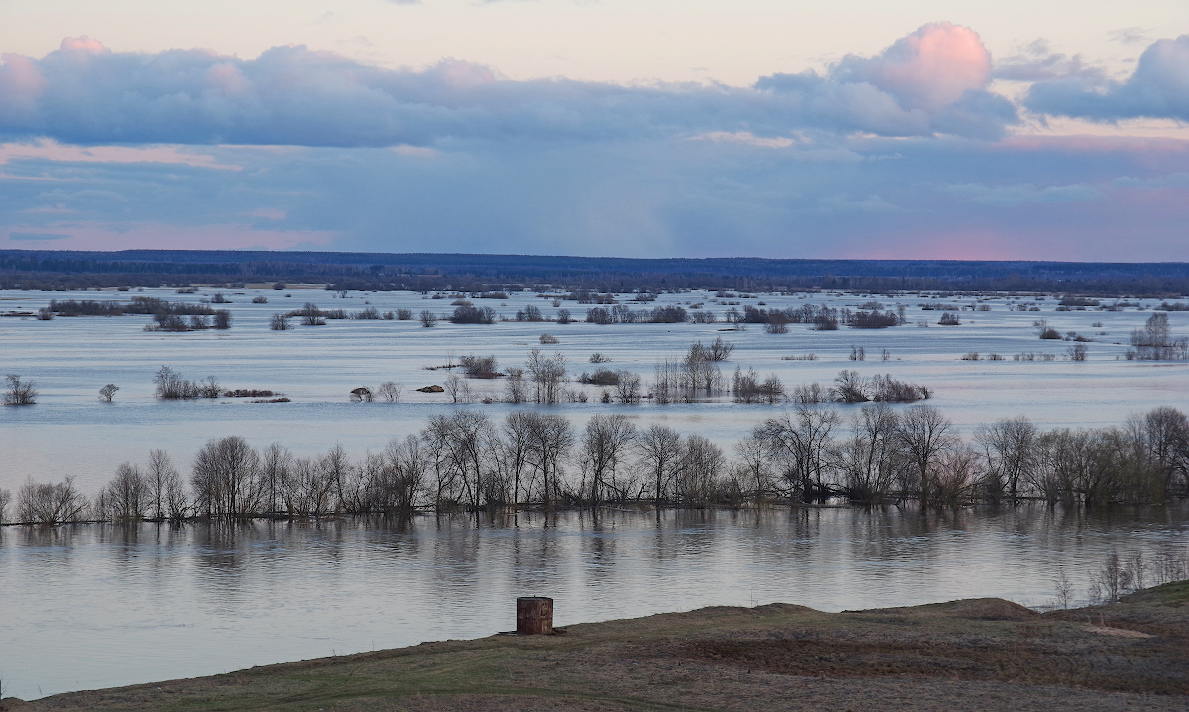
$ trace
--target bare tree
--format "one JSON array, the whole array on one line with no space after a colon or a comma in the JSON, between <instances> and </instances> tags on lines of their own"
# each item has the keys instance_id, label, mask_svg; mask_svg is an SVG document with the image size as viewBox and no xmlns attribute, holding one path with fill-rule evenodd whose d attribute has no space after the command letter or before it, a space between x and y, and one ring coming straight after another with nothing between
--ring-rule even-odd
<instances>
[{"instance_id":1,"label":"bare tree","mask_svg":"<svg viewBox=\"0 0 1189 712\"><path fill-rule=\"evenodd\" d=\"M271 330L288 330L290 326L287 315L280 313L275 313L271 316L269 325Z\"/></svg>"},{"instance_id":2,"label":"bare tree","mask_svg":"<svg viewBox=\"0 0 1189 712\"><path fill-rule=\"evenodd\" d=\"M147 510L151 518L161 520L172 517L173 508L170 502L171 492L183 490L183 485L180 474L166 451L159 449L150 450L149 461L145 475L148 491L148 503Z\"/></svg>"},{"instance_id":3,"label":"bare tree","mask_svg":"<svg viewBox=\"0 0 1189 712\"><path fill-rule=\"evenodd\" d=\"M376 394L384 400L391 403L399 402L402 392L402 384L390 381L381 384Z\"/></svg>"},{"instance_id":4,"label":"bare tree","mask_svg":"<svg viewBox=\"0 0 1189 712\"><path fill-rule=\"evenodd\" d=\"M505 382L505 398L507 402L517 404L527 401L526 388L524 381L524 370L519 368L509 368L507 371L507 378Z\"/></svg>"},{"instance_id":5,"label":"bare tree","mask_svg":"<svg viewBox=\"0 0 1189 712\"><path fill-rule=\"evenodd\" d=\"M831 455L834 443L832 434L839 421L837 413L819 405L797 404L791 413L786 411L779 417L766 419L755 431L756 436L764 441L772 458L781 464L783 478L789 487L799 495L802 501L808 502L821 497L827 488L827 476L832 470Z\"/></svg>"},{"instance_id":6,"label":"bare tree","mask_svg":"<svg viewBox=\"0 0 1189 712\"><path fill-rule=\"evenodd\" d=\"M1034 466L1037 427L1023 415L1012 419L1001 419L989 426L981 426L976 429L973 439L982 447L986 466L983 487L985 495L992 501L998 501L1003 495L1017 502L1021 482L1027 481Z\"/></svg>"},{"instance_id":7,"label":"bare tree","mask_svg":"<svg viewBox=\"0 0 1189 712\"><path fill-rule=\"evenodd\" d=\"M658 507L664 502L670 499L672 492L671 487L683 453L683 449L680 435L670 427L654 424L639 434L636 444L641 456L641 463L645 471L649 474L654 504Z\"/></svg>"},{"instance_id":8,"label":"bare tree","mask_svg":"<svg viewBox=\"0 0 1189 712\"><path fill-rule=\"evenodd\" d=\"M130 522L142 520L150 504L150 487L146 478L135 465L125 462L120 465L113 480L101 490L97 498L95 507L97 518L119 522Z\"/></svg>"},{"instance_id":9,"label":"bare tree","mask_svg":"<svg viewBox=\"0 0 1189 712\"><path fill-rule=\"evenodd\" d=\"M419 316L422 327L435 327L438 317L430 310L426 309L421 311Z\"/></svg>"},{"instance_id":10,"label":"bare tree","mask_svg":"<svg viewBox=\"0 0 1189 712\"><path fill-rule=\"evenodd\" d=\"M4 405L15 406L30 405L35 404L38 393L32 381L22 381L18 374L6 374L6 380L7 384L3 400Z\"/></svg>"},{"instance_id":11,"label":"bare tree","mask_svg":"<svg viewBox=\"0 0 1189 712\"><path fill-rule=\"evenodd\" d=\"M636 426L623 414L608 415L600 414L592 417L585 428L580 447L580 464L588 502L597 507L605 499L625 500L627 492L619 476L619 467L626 454L626 448L636 439Z\"/></svg>"},{"instance_id":12,"label":"bare tree","mask_svg":"<svg viewBox=\"0 0 1189 712\"><path fill-rule=\"evenodd\" d=\"M100 399L106 402L112 402L114 395L120 389L117 385L109 383L99 389L99 395Z\"/></svg>"},{"instance_id":13,"label":"bare tree","mask_svg":"<svg viewBox=\"0 0 1189 712\"><path fill-rule=\"evenodd\" d=\"M773 474L770 467L770 462L764 441L753 432L747 437L735 443L734 449L738 458L734 474L738 478L756 505L763 503L774 488L772 480Z\"/></svg>"},{"instance_id":14,"label":"bare tree","mask_svg":"<svg viewBox=\"0 0 1189 712\"><path fill-rule=\"evenodd\" d=\"M931 406L918 405L908 408L900 418L898 436L918 488L922 509L933 503L933 497L931 477L941 455L957 446L958 438L951 421L944 417L939 410Z\"/></svg>"},{"instance_id":15,"label":"bare tree","mask_svg":"<svg viewBox=\"0 0 1189 712\"><path fill-rule=\"evenodd\" d=\"M6 519L7 509L12 499L11 491L7 489L0 489L0 524L4 524L8 520Z\"/></svg>"},{"instance_id":16,"label":"bare tree","mask_svg":"<svg viewBox=\"0 0 1189 712\"><path fill-rule=\"evenodd\" d=\"M535 348L530 352L526 367L535 387L535 399L537 403L554 404L559 402L561 394L561 386L564 382L566 373L565 358L561 353L557 353L552 357L546 357L542 355L539 349Z\"/></svg>"},{"instance_id":17,"label":"bare tree","mask_svg":"<svg viewBox=\"0 0 1189 712\"><path fill-rule=\"evenodd\" d=\"M454 472L461 489L461 496L473 509L478 510L483 503L484 479L488 471L489 449L492 439L492 426L487 415L471 410L460 410L449 416L437 415L431 417L429 429L434 432L440 443L445 460L444 464Z\"/></svg>"},{"instance_id":18,"label":"bare tree","mask_svg":"<svg viewBox=\"0 0 1189 712\"><path fill-rule=\"evenodd\" d=\"M848 497L855 501L877 503L884 500L896 484L903 462L898 439L898 417L893 409L884 402L863 406L860 412L855 414L852 421L851 438L840 447L839 465Z\"/></svg>"},{"instance_id":19,"label":"bare tree","mask_svg":"<svg viewBox=\"0 0 1189 712\"><path fill-rule=\"evenodd\" d=\"M712 503L718 489L720 478L725 468L725 458L722 449L703 436L691 435L686 440L676 479L676 494L681 501L689 505L702 506Z\"/></svg>"},{"instance_id":20,"label":"bare tree","mask_svg":"<svg viewBox=\"0 0 1189 712\"><path fill-rule=\"evenodd\" d=\"M500 460L510 485L512 506L517 508L522 500L522 483L531 468L533 444L532 435L536 422L541 416L533 411L516 411L506 415L502 429L504 437L500 443Z\"/></svg>"},{"instance_id":21,"label":"bare tree","mask_svg":"<svg viewBox=\"0 0 1189 712\"><path fill-rule=\"evenodd\" d=\"M529 434L530 445L536 472L540 476L542 501L546 508L551 508L561 495L562 464L574 442L573 428L568 419L563 416L551 414L537 414L535 418L530 421Z\"/></svg>"},{"instance_id":22,"label":"bare tree","mask_svg":"<svg viewBox=\"0 0 1189 712\"><path fill-rule=\"evenodd\" d=\"M258 453L241 437L232 436L220 439L212 439L197 453L193 467L191 482L199 509L209 518L233 520L245 518L259 512L259 481L260 459Z\"/></svg>"},{"instance_id":23,"label":"bare tree","mask_svg":"<svg viewBox=\"0 0 1189 712\"><path fill-rule=\"evenodd\" d=\"M615 386L617 399L620 403L631 404L638 403L641 398L641 377L638 375L625 370L618 371L618 379Z\"/></svg>"},{"instance_id":24,"label":"bare tree","mask_svg":"<svg viewBox=\"0 0 1189 712\"><path fill-rule=\"evenodd\" d=\"M73 477L66 477L63 482L55 484L42 484L29 481L18 490L16 501L16 520L24 523L55 524L81 521L84 517L87 507L86 499L74 485Z\"/></svg>"},{"instance_id":25,"label":"bare tree","mask_svg":"<svg viewBox=\"0 0 1189 712\"><path fill-rule=\"evenodd\" d=\"M260 474L260 499L264 513L274 514L282 510L286 483L290 478L290 472L293 461L292 453L278 443L272 443L264 450L261 463Z\"/></svg>"}]
</instances>

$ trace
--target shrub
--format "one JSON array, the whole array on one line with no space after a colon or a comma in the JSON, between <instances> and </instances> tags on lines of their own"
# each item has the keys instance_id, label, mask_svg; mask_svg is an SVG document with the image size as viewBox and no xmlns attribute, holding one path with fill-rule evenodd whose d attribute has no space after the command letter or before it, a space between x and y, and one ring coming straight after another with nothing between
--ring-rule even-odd
<instances>
[{"instance_id":1,"label":"shrub","mask_svg":"<svg viewBox=\"0 0 1189 712\"><path fill-rule=\"evenodd\" d=\"M252 298L251 302L257 304L262 304L267 303L267 299L264 295L259 295Z\"/></svg>"},{"instance_id":2,"label":"shrub","mask_svg":"<svg viewBox=\"0 0 1189 712\"><path fill-rule=\"evenodd\" d=\"M214 317L212 326L216 329L230 329L232 319L229 310L216 310Z\"/></svg>"},{"instance_id":3,"label":"shrub","mask_svg":"<svg viewBox=\"0 0 1189 712\"><path fill-rule=\"evenodd\" d=\"M542 344L556 344L560 341L555 337L547 333L542 333L538 340Z\"/></svg>"},{"instance_id":4,"label":"shrub","mask_svg":"<svg viewBox=\"0 0 1189 712\"><path fill-rule=\"evenodd\" d=\"M22 381L18 374L6 374L6 388L3 399L4 405L13 406L31 405L36 403L37 392L32 381Z\"/></svg>"},{"instance_id":5,"label":"shrub","mask_svg":"<svg viewBox=\"0 0 1189 712\"><path fill-rule=\"evenodd\" d=\"M469 305L461 305L456 307L450 318L451 322L457 324L493 324L497 313L490 307L477 307Z\"/></svg>"},{"instance_id":6,"label":"shrub","mask_svg":"<svg viewBox=\"0 0 1189 712\"><path fill-rule=\"evenodd\" d=\"M401 308L396 311L397 318L400 320L411 320L413 317L413 309Z\"/></svg>"},{"instance_id":7,"label":"shrub","mask_svg":"<svg viewBox=\"0 0 1189 712\"><path fill-rule=\"evenodd\" d=\"M860 310L854 313L849 324L853 328L875 329L891 327L899 324L899 319L897 315L891 311L885 312L877 310L867 311Z\"/></svg>"},{"instance_id":8,"label":"shrub","mask_svg":"<svg viewBox=\"0 0 1189 712\"><path fill-rule=\"evenodd\" d=\"M421 311L420 316L420 321L422 326L427 328L435 326L437 321L437 316L430 310L426 309Z\"/></svg>"},{"instance_id":9,"label":"shrub","mask_svg":"<svg viewBox=\"0 0 1189 712\"><path fill-rule=\"evenodd\" d=\"M51 320L54 318L54 314L52 310L47 307L43 307L38 310L37 315L37 320Z\"/></svg>"},{"instance_id":10,"label":"shrub","mask_svg":"<svg viewBox=\"0 0 1189 712\"><path fill-rule=\"evenodd\" d=\"M956 313L947 311L943 313L938 323L941 325L960 325L960 321Z\"/></svg>"},{"instance_id":11,"label":"shrub","mask_svg":"<svg viewBox=\"0 0 1189 712\"><path fill-rule=\"evenodd\" d=\"M588 374L584 373L579 376L579 382L587 385L606 386L618 386L620 378L620 372L604 368L600 368L595 370L593 374Z\"/></svg>"},{"instance_id":12,"label":"shrub","mask_svg":"<svg viewBox=\"0 0 1189 712\"><path fill-rule=\"evenodd\" d=\"M287 316L281 313L274 313L270 319L270 330L289 330L289 324Z\"/></svg>"},{"instance_id":13,"label":"shrub","mask_svg":"<svg viewBox=\"0 0 1189 712\"><path fill-rule=\"evenodd\" d=\"M523 309L518 311L516 315L516 320L521 322L525 321L536 322L544 321L542 314L540 309L534 305L528 305Z\"/></svg>"},{"instance_id":14,"label":"shrub","mask_svg":"<svg viewBox=\"0 0 1189 712\"><path fill-rule=\"evenodd\" d=\"M468 356L463 356L459 359L459 363L465 371L467 376L474 378L494 378L498 376L498 363L495 356L490 356L482 357L470 355Z\"/></svg>"},{"instance_id":15,"label":"shrub","mask_svg":"<svg viewBox=\"0 0 1189 712\"><path fill-rule=\"evenodd\" d=\"M353 318L359 320L377 320L381 319L381 315L378 309L374 307L367 307L353 315Z\"/></svg>"}]
</instances>

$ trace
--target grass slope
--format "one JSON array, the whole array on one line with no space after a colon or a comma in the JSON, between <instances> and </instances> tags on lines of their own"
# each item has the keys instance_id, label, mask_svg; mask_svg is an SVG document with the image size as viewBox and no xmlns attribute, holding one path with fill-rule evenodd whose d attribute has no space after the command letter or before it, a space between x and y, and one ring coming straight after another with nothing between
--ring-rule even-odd
<instances>
[{"instance_id":1,"label":"grass slope","mask_svg":"<svg viewBox=\"0 0 1189 712\"><path fill-rule=\"evenodd\" d=\"M923 606L829 614L798 606L775 604L750 609L726 607L569 627L565 634L548 637L497 636L478 640L429 643L402 649L259 667L225 675L58 695L33 702L5 699L2 706L11 711L74 710L823 710L835 711L895 708L922 710L1189 710L1189 581L1141 591L1114 605L1040 614L1001 599L978 599Z\"/></svg>"}]
</instances>

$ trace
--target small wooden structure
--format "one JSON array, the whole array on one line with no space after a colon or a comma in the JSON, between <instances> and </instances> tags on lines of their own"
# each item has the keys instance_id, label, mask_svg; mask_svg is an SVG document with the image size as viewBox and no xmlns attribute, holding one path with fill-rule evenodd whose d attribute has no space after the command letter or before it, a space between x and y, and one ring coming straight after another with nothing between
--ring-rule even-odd
<instances>
[{"instance_id":1,"label":"small wooden structure","mask_svg":"<svg viewBox=\"0 0 1189 712\"><path fill-rule=\"evenodd\" d=\"M518 597L517 602L517 625L516 634L521 635L553 635L553 599L545 597Z\"/></svg>"}]
</instances>

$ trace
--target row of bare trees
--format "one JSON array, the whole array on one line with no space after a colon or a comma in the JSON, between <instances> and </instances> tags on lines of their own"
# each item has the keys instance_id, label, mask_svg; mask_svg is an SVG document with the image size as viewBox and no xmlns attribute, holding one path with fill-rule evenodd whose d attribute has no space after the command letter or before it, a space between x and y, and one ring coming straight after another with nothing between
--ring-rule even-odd
<instances>
[{"instance_id":1,"label":"row of bare trees","mask_svg":"<svg viewBox=\"0 0 1189 712\"><path fill-rule=\"evenodd\" d=\"M94 519L117 521L201 518L232 520L264 516L295 517L359 514L406 516L423 507L440 511L531 506L597 506L646 502L659 506L738 506L783 501L813 502L837 496L864 503L919 502L922 508L957 506L974 502L1013 503L1028 499L1090 507L1121 503L1150 503L1189 495L1189 419L1173 407L1159 407L1110 429L1040 431L1023 416L977 428L968 443L938 409L921 405L900 409L876 401L853 413L847 428L836 408L803 403L765 420L733 448L733 458L704 435L682 435L659 423L642 429L624 414L595 414L578 430L562 415L518 410L497 421L474 409L435 415L418 434L392 440L383 450L352 459L340 445L321 455L298 457L277 443L259 451L237 436L211 440L195 455L187 482L164 450L152 450L146 465L125 463L92 501L83 496L70 479L58 484L27 483L18 490L12 517L8 517L9 492L0 490L0 521L56 523Z\"/></svg>"}]
</instances>

